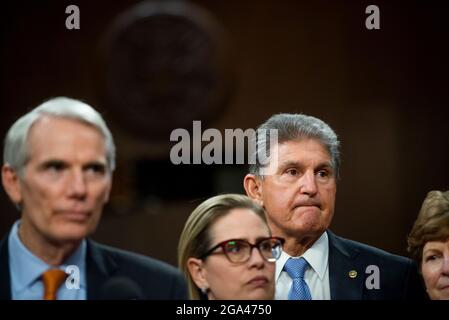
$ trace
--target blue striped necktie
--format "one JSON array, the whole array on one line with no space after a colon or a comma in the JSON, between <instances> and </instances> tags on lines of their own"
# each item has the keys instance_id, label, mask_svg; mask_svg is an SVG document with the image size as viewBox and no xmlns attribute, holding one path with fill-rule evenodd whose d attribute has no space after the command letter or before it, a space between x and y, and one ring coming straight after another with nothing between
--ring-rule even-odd
<instances>
[{"instance_id":1,"label":"blue striped necktie","mask_svg":"<svg viewBox=\"0 0 449 320\"><path fill-rule=\"evenodd\" d=\"M285 264L284 269L289 275L293 280L291 289L290 289L288 297L289 300L312 300L311 295L309 288L304 279L305 271L309 263L302 257L298 259L289 258Z\"/></svg>"}]
</instances>

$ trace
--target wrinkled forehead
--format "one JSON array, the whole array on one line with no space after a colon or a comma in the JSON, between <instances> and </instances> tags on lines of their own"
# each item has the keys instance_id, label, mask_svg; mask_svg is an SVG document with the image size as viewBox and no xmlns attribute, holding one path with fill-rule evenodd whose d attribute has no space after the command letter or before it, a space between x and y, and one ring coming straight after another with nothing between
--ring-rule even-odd
<instances>
[{"instance_id":1,"label":"wrinkled forehead","mask_svg":"<svg viewBox=\"0 0 449 320\"><path fill-rule=\"evenodd\" d=\"M283 141L270 145L270 149L268 157L264 159L263 155L259 159L266 167L265 171L267 175L271 173L266 170L270 171L279 167L286 163L291 163L305 161L312 161L312 160L320 165L325 165L332 166L332 158L327 146L318 139L310 138L298 138L298 139Z\"/></svg>"},{"instance_id":2,"label":"wrinkled forehead","mask_svg":"<svg viewBox=\"0 0 449 320\"><path fill-rule=\"evenodd\" d=\"M433 251L431 250L440 251L442 252L446 250L449 255L449 237L446 239L439 239L427 241L424 246L423 251Z\"/></svg>"},{"instance_id":3,"label":"wrinkled forehead","mask_svg":"<svg viewBox=\"0 0 449 320\"><path fill-rule=\"evenodd\" d=\"M29 138L33 132L40 131L44 130L51 131L56 134L59 133L64 132L67 127L74 126L84 127L89 128L96 131L100 135L105 139L103 132L93 124L78 118L69 116L61 115L62 116L42 113L38 117L32 124L29 129L27 137Z\"/></svg>"},{"instance_id":4,"label":"wrinkled forehead","mask_svg":"<svg viewBox=\"0 0 449 320\"><path fill-rule=\"evenodd\" d=\"M293 139L275 141L272 145L273 147L273 151L278 152L280 150L285 153L289 153L306 149L313 149L320 152L326 154L328 158L331 158L330 150L329 150L327 145L324 142L317 138L304 136L300 136L300 137Z\"/></svg>"},{"instance_id":5,"label":"wrinkled forehead","mask_svg":"<svg viewBox=\"0 0 449 320\"><path fill-rule=\"evenodd\" d=\"M106 156L106 144L105 139L101 131L93 125L80 120L71 118L46 115L42 115L31 127L28 133L26 141L27 147L27 156L28 160L40 153L49 154L62 154L68 150L68 148L76 144L78 148L86 153L96 153L100 152L100 154Z\"/></svg>"},{"instance_id":6,"label":"wrinkled forehead","mask_svg":"<svg viewBox=\"0 0 449 320\"><path fill-rule=\"evenodd\" d=\"M232 239L240 239L253 242L261 238L270 236L270 232L266 223L259 215L252 210L247 208L236 208L229 211L224 215L215 220L209 229L209 233L211 236L212 242L217 243Z\"/></svg>"}]
</instances>

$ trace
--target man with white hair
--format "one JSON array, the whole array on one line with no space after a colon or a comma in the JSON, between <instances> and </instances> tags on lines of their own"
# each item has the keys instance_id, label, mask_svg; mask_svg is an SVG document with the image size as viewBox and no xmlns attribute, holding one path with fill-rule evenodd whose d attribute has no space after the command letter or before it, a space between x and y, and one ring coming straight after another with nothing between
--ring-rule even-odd
<instances>
[{"instance_id":1,"label":"man with white hair","mask_svg":"<svg viewBox=\"0 0 449 320\"><path fill-rule=\"evenodd\" d=\"M261 133L276 129L278 141L270 146L267 134L259 134L256 145L256 153L268 156L269 162L264 165L257 163L251 166L249 174L245 176L244 187L248 195L266 208L268 222L274 236L279 236L285 239L282 256L276 262L276 299L302 300L381 299L420 299L426 297L415 265L411 260L363 244L336 236L329 229L334 213L340 159L339 142L335 133L325 122L314 117L301 114L277 114L270 118L258 128Z\"/></svg>"},{"instance_id":2,"label":"man with white hair","mask_svg":"<svg viewBox=\"0 0 449 320\"><path fill-rule=\"evenodd\" d=\"M10 199L21 212L21 218L13 226L10 232L0 243L0 299L74 299L78 300L93 299L183 299L187 298L185 283L179 271L175 268L155 259L101 245L87 238L97 227L105 204L108 200L112 184L112 176L115 166L115 148L112 136L100 114L88 105L78 100L62 97L58 97L49 100L23 116L14 123L6 135L4 150L4 163L2 169L2 183Z\"/></svg>"}]
</instances>

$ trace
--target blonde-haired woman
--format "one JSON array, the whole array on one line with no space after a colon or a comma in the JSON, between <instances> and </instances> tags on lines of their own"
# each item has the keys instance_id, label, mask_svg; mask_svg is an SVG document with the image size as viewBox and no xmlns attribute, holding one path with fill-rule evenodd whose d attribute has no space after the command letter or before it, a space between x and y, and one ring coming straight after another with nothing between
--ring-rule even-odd
<instances>
[{"instance_id":1,"label":"blonde-haired woman","mask_svg":"<svg viewBox=\"0 0 449 320\"><path fill-rule=\"evenodd\" d=\"M419 264L429 297L433 300L449 300L449 191L430 191L423 203L422 207L417 218L408 239L408 250Z\"/></svg>"},{"instance_id":2,"label":"blonde-haired woman","mask_svg":"<svg viewBox=\"0 0 449 320\"><path fill-rule=\"evenodd\" d=\"M264 209L244 195L230 194L225 194L210 198L199 205L190 215L184 227L178 246L178 258L179 266L187 280L190 299L226 300L230 299L265 300L274 299L274 282L275 262L280 256L282 250L283 238L272 237L266 221Z\"/></svg>"}]
</instances>

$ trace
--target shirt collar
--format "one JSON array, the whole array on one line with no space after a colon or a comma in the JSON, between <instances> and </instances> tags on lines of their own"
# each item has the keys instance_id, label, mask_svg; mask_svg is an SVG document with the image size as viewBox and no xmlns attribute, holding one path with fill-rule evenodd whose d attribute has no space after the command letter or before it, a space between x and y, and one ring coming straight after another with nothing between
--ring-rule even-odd
<instances>
[{"instance_id":1,"label":"shirt collar","mask_svg":"<svg viewBox=\"0 0 449 320\"><path fill-rule=\"evenodd\" d=\"M15 222L9 235L8 242L9 260L12 282L19 292L32 285L39 280L43 272L44 272L52 267L43 261L26 248L20 239L18 233L18 229L20 224L20 220ZM72 265L76 265L79 269L81 274L83 274L85 269L86 247L86 240L83 240L74 253L61 265L58 268L65 271L67 266ZM80 277L80 288L86 288L85 277Z\"/></svg>"},{"instance_id":2,"label":"shirt collar","mask_svg":"<svg viewBox=\"0 0 449 320\"><path fill-rule=\"evenodd\" d=\"M317 273L320 280L323 280L328 264L328 250L329 252L328 236L326 232L323 232L319 239L301 256L305 259L316 273ZM276 272L275 276L276 282L279 277L287 260L292 257L282 250L280 258L276 262ZM300 258L298 257L293 257L294 258Z\"/></svg>"}]
</instances>

